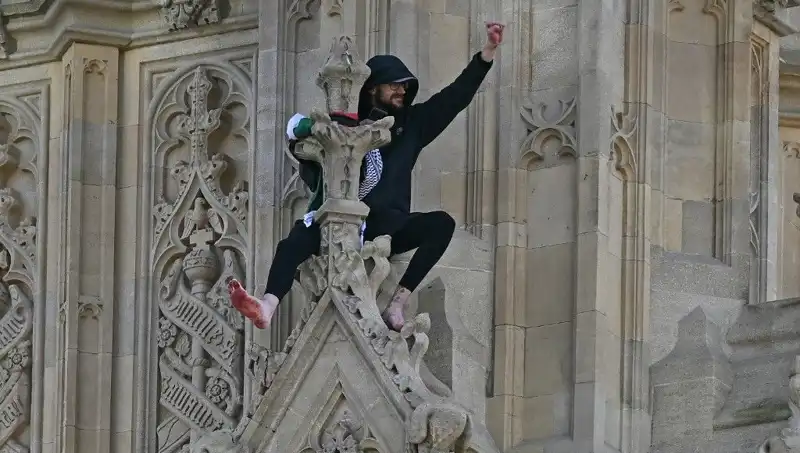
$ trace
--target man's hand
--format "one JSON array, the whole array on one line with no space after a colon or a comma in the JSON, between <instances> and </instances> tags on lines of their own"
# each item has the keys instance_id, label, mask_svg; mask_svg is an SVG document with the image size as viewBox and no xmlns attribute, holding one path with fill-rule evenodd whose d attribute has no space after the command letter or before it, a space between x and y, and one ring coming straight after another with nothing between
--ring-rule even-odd
<instances>
[{"instance_id":1,"label":"man's hand","mask_svg":"<svg viewBox=\"0 0 800 453\"><path fill-rule=\"evenodd\" d=\"M487 40L482 51L481 57L484 61L488 62L493 60L496 49L502 42L505 25L495 22L486 22L487 36Z\"/></svg>"}]
</instances>

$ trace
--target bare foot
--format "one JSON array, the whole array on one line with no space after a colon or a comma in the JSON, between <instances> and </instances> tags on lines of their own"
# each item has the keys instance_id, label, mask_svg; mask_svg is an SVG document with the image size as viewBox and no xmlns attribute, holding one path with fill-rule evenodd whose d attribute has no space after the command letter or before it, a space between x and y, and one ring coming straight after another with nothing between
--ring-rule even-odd
<instances>
[{"instance_id":1,"label":"bare foot","mask_svg":"<svg viewBox=\"0 0 800 453\"><path fill-rule=\"evenodd\" d=\"M251 320L257 328L263 329L269 326L273 312L277 306L277 303L270 303L273 301L261 300L248 294L237 279L229 279L228 286L232 305L247 318Z\"/></svg>"},{"instance_id":2,"label":"bare foot","mask_svg":"<svg viewBox=\"0 0 800 453\"><path fill-rule=\"evenodd\" d=\"M387 308L383 313L382 316L387 325L394 331L400 332L403 327L405 322L403 314L403 307L392 303Z\"/></svg>"},{"instance_id":3,"label":"bare foot","mask_svg":"<svg viewBox=\"0 0 800 453\"><path fill-rule=\"evenodd\" d=\"M399 332L403 327L405 323L403 312L407 301L411 293L409 290L399 287L392 298L391 302L382 314L383 319L392 330Z\"/></svg>"}]
</instances>

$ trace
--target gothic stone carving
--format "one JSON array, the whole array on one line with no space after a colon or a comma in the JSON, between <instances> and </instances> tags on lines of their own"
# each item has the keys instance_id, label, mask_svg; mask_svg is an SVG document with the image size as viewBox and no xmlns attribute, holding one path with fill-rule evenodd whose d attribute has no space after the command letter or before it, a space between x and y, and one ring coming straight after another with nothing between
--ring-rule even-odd
<instances>
[{"instance_id":1,"label":"gothic stone carving","mask_svg":"<svg viewBox=\"0 0 800 453\"><path fill-rule=\"evenodd\" d=\"M154 239L152 261L155 274L161 283L156 297L160 312L157 338L159 351L158 364L160 380L159 402L162 408L158 433L159 451L172 451L193 437L218 430L235 428L242 414L244 384L244 319L229 303L225 280L231 277L245 281L241 265L248 244L247 217L249 195L245 187L246 164L229 158L221 147L225 144L237 150L249 150L250 121L248 105L252 101L245 76L233 68L199 66L179 77L164 95L157 111L154 126L156 167L163 173L156 180L155 194L159 202L154 208Z\"/></svg>"},{"instance_id":2,"label":"gothic stone carving","mask_svg":"<svg viewBox=\"0 0 800 453\"><path fill-rule=\"evenodd\" d=\"M313 110L310 117L315 120L312 132L315 136L306 140L302 146L298 146L296 153L303 158L320 162L325 169L324 176L326 193L324 198L346 200L359 203L357 197L360 173L359 169L364 156L368 151L382 146L390 140L390 129L394 121L392 117L387 117L369 125L363 125L351 128L342 126L332 121L328 115L318 110Z\"/></svg>"},{"instance_id":3,"label":"gothic stone carving","mask_svg":"<svg viewBox=\"0 0 800 453\"><path fill-rule=\"evenodd\" d=\"M156 0L157 4L161 6L164 19L170 30L178 30L206 24L215 24L220 22L219 9L218 0Z\"/></svg>"},{"instance_id":4,"label":"gothic stone carving","mask_svg":"<svg viewBox=\"0 0 800 453\"><path fill-rule=\"evenodd\" d=\"M520 113L528 132L521 145L520 159L524 164L545 160L545 155L544 145L551 139L558 139L559 147L556 153L556 157L577 156L577 143L575 130L577 98L573 97L567 100L559 100L553 105L542 103L527 103L522 106ZM551 108L555 113L548 114Z\"/></svg>"},{"instance_id":5,"label":"gothic stone carving","mask_svg":"<svg viewBox=\"0 0 800 453\"><path fill-rule=\"evenodd\" d=\"M327 420L312 430L307 439L307 446L299 453L364 453L368 452L383 453L380 443L373 437L368 424L364 419L348 407L345 399L341 398L328 408L329 414Z\"/></svg>"},{"instance_id":6,"label":"gothic stone carving","mask_svg":"<svg viewBox=\"0 0 800 453\"><path fill-rule=\"evenodd\" d=\"M302 157L320 162L324 168L325 201L317 213L322 229L321 256L308 261L301 269L301 282L314 298L280 355L264 350L252 350L251 368L258 392L265 392L277 374L290 372L282 368L287 363L295 363L294 339L298 338L310 314L333 304L349 325L362 335L351 338L367 350L369 359L385 369L379 376L390 376L390 382L404 397L410 413L406 428L408 436L407 451L434 452L464 451L469 441L474 421L466 410L449 399L449 395L440 395L431 390L440 386L426 384L420 372L429 340L430 319L427 314L419 314L399 332L390 331L382 319L377 305L377 292L389 272L390 237L384 236L361 245L358 231L369 210L357 198L359 167L365 153L389 142L392 117L351 128L332 122L327 114L315 110L311 116L316 120L311 137L295 150ZM368 423L350 410L343 392L336 398L330 399L322 429L311 430L303 453L318 453L380 451L380 445L371 439ZM358 67L348 45L334 44L333 53L320 73L329 108L347 109L350 101L346 94L354 79L365 75L353 69ZM265 393L275 396L283 387ZM336 38L335 43L348 43L348 39ZM269 400L261 398L260 405L270 404ZM246 432L241 426L236 432ZM221 453L230 450L212 450Z\"/></svg>"},{"instance_id":7,"label":"gothic stone carving","mask_svg":"<svg viewBox=\"0 0 800 453\"><path fill-rule=\"evenodd\" d=\"M359 90L368 77L370 72L365 63L354 59L355 45L352 39L348 36L341 36L333 39L328 57L319 74L316 82L318 87L322 89L325 95L328 111L347 111L351 104L356 103Z\"/></svg>"},{"instance_id":8,"label":"gothic stone carving","mask_svg":"<svg viewBox=\"0 0 800 453\"><path fill-rule=\"evenodd\" d=\"M798 2L795 0L757 0L756 4L764 9L769 12L774 12L778 9L783 9L792 7L797 6Z\"/></svg>"},{"instance_id":9,"label":"gothic stone carving","mask_svg":"<svg viewBox=\"0 0 800 453\"><path fill-rule=\"evenodd\" d=\"M611 114L611 122L612 130L610 160L613 165L615 170L620 172L625 180L632 180L635 178L637 169L635 152L637 144L636 144L638 124L638 118L634 107L628 105L624 111L619 112L612 105Z\"/></svg>"},{"instance_id":10,"label":"gothic stone carving","mask_svg":"<svg viewBox=\"0 0 800 453\"><path fill-rule=\"evenodd\" d=\"M30 421L30 403L32 376L32 335L34 324L34 306L31 298L38 279L36 214L38 207L38 153L40 148L36 115L15 99L0 98L0 452L27 453L29 443L24 433Z\"/></svg>"},{"instance_id":11,"label":"gothic stone carving","mask_svg":"<svg viewBox=\"0 0 800 453\"><path fill-rule=\"evenodd\" d=\"M252 343L248 351L248 355L247 376L253 384L252 391L252 399L248 415L252 415L252 411L259 405L265 392L269 389L276 374L285 361L288 351L291 347L288 343L284 352L276 353L259 345ZM301 319L308 319L305 316Z\"/></svg>"},{"instance_id":12,"label":"gothic stone carving","mask_svg":"<svg viewBox=\"0 0 800 453\"><path fill-rule=\"evenodd\" d=\"M327 262L311 270L320 273L307 280L328 283L327 292L341 311L350 315L386 369L392 374L394 383L414 410L408 422L409 446L423 452L460 450L470 435L471 416L461 407L434 393L420 375L423 357L428 348L430 320L427 314L419 314L398 333L388 329L381 317L377 303L377 291L389 273L390 237L384 236L360 246L359 227L367 213L351 209L357 204L358 168L350 168L354 163L359 165L366 152L390 142L389 129L394 121L390 118L353 128L347 128L331 122L327 115L317 111L311 115L316 121L312 131L314 140L300 152L322 163L327 191L323 206L321 251ZM329 109L346 109L349 104L347 92L355 79L366 78L367 72L356 72L349 45L337 45L348 41L338 38L331 49L331 54L321 72L328 82L318 84L325 92ZM328 450L320 445L314 451L364 451L354 435L340 432L339 437L333 436ZM339 199L341 203L326 206L331 199ZM371 272L367 271L367 261L373 262ZM323 279L321 272L327 272L327 277Z\"/></svg>"}]
</instances>

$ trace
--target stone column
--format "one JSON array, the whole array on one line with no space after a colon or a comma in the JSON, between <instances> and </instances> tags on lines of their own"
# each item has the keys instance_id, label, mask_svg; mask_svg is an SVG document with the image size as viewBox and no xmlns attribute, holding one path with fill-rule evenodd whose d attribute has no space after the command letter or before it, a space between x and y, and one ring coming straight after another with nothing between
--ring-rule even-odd
<instances>
[{"instance_id":1,"label":"stone column","mask_svg":"<svg viewBox=\"0 0 800 453\"><path fill-rule=\"evenodd\" d=\"M59 220L62 228L60 257L57 272L64 278L59 287L59 308L55 339L58 374L57 386L44 390L57 393L55 400L61 409L49 414L57 431L55 451L89 453L110 451L114 315L114 257L119 53L116 48L92 45L73 44L62 59L64 87L62 145L61 203Z\"/></svg>"}]
</instances>

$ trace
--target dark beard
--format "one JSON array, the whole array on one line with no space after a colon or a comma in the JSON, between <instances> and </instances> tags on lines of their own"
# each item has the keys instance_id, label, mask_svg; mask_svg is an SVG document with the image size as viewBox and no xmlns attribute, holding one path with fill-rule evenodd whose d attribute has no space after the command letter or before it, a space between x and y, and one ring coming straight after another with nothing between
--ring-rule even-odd
<instances>
[{"instance_id":1,"label":"dark beard","mask_svg":"<svg viewBox=\"0 0 800 453\"><path fill-rule=\"evenodd\" d=\"M372 101L374 106L386 112L387 112L387 116L392 116L397 117L405 111L405 104L401 107L395 107L393 104L384 102L380 99L376 93L373 97Z\"/></svg>"}]
</instances>

